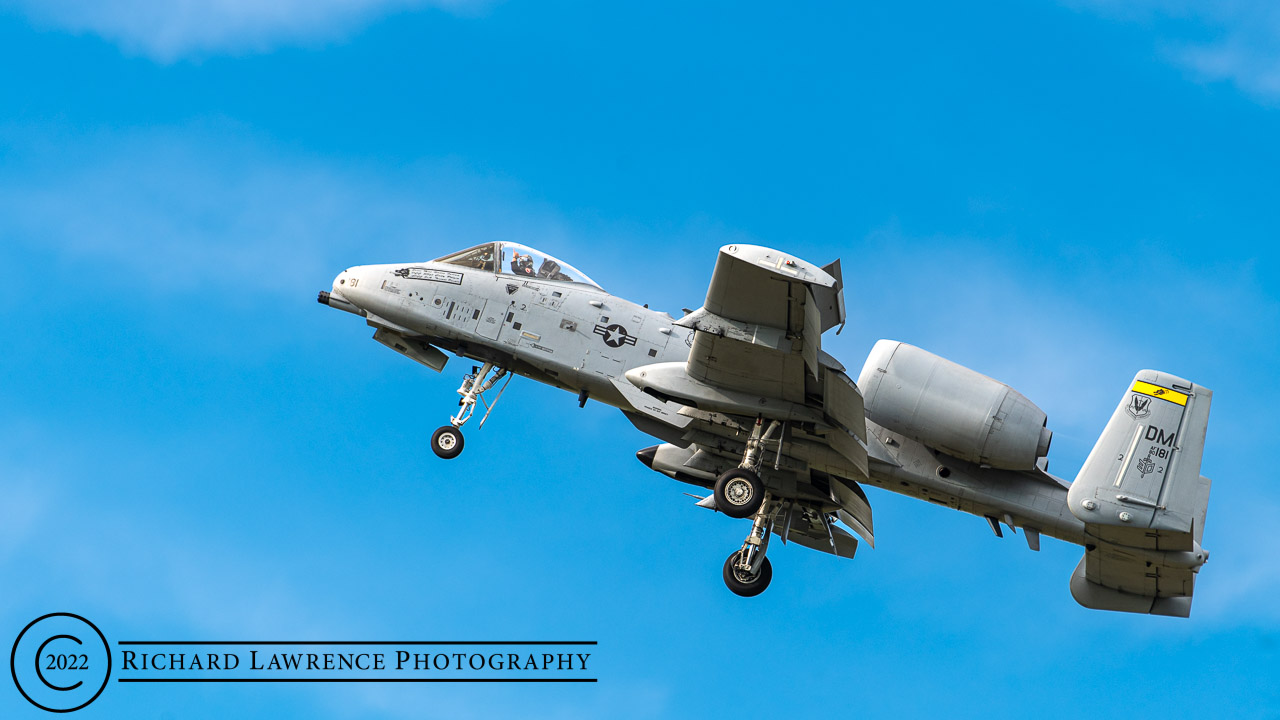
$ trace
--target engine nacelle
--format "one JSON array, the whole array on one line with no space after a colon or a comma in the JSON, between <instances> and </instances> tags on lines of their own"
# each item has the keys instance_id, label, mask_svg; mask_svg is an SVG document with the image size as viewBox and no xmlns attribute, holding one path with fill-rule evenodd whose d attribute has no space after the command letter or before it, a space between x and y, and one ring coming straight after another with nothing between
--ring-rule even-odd
<instances>
[{"instance_id":1,"label":"engine nacelle","mask_svg":"<svg viewBox=\"0 0 1280 720\"><path fill-rule=\"evenodd\" d=\"M1046 414L1022 395L1005 384L909 344L881 339L873 348L857 382L863 393L868 418L879 425L960 459L997 468L1012 470L1030 470L1036 467L1037 459L1047 455L1052 435L1046 426Z\"/></svg>"}]
</instances>

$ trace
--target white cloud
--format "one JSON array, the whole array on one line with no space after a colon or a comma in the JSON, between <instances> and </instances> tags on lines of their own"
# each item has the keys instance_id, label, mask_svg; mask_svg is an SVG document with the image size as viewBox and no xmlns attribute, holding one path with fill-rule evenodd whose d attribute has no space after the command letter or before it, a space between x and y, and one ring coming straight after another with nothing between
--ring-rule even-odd
<instances>
[{"instance_id":1,"label":"white cloud","mask_svg":"<svg viewBox=\"0 0 1280 720\"><path fill-rule=\"evenodd\" d=\"M105 282L135 291L178 293L237 288L237 294L295 295L324 287L337 272L351 265L433 257L486 240L511 238L563 254L561 221L506 178L478 173L446 158L392 170L329 162L304 154L282 152L238 126L147 130L136 134L60 137L0 127L0 146L9 146L7 167L0 174L0 230L17 242L70 262L89 262L109 270Z\"/></svg>"},{"instance_id":2,"label":"white cloud","mask_svg":"<svg viewBox=\"0 0 1280 720\"><path fill-rule=\"evenodd\" d=\"M1280 5L1269 0L1218 0L1214 2L1194 2L1190 0L1138 0L1134 2L1117 2L1110 0L1065 0L1064 4L1120 20L1145 24L1157 29L1159 48L1168 59L1188 70L1200 82L1230 82L1260 103L1280 106Z\"/></svg>"},{"instance_id":3,"label":"white cloud","mask_svg":"<svg viewBox=\"0 0 1280 720\"><path fill-rule=\"evenodd\" d=\"M102 134L64 134L0 125L0 148L6 160L0 171L0 238L68 263L93 263L107 287L160 296L236 289L223 300L300 297L324 288L340 270L356 264L425 260L492 239L518 241L556 255L602 281L608 290L643 302L668 303L671 310L700 301L717 246L751 240L735 230L696 217L679 227L654 228L582 214L572 217L536 197L516 179L475 169L454 158L424 159L399 166L330 159L286 149L230 121ZM662 297L649 277L610 270L633 264L638 247L669 267L662 277L682 291ZM688 248L696 248L696 262L679 262Z\"/></svg>"},{"instance_id":4,"label":"white cloud","mask_svg":"<svg viewBox=\"0 0 1280 720\"><path fill-rule=\"evenodd\" d=\"M339 40L381 16L422 7L434 7L456 12L479 9L488 0L106 0L99 2L81 2L77 0L9 0L38 25L72 32L97 35L120 46L126 53L146 56L164 62L219 53L260 53L282 44Z\"/></svg>"}]
</instances>

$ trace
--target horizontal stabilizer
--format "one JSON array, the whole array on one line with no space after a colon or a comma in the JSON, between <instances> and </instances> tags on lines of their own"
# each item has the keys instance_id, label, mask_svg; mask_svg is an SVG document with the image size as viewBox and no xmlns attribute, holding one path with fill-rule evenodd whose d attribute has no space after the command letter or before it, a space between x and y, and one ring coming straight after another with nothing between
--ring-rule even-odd
<instances>
[{"instance_id":1,"label":"horizontal stabilizer","mask_svg":"<svg viewBox=\"0 0 1280 720\"><path fill-rule=\"evenodd\" d=\"M1092 582L1088 578L1089 557L1082 558L1071 578L1070 587L1073 598L1082 606L1090 609L1181 617L1189 617L1192 601L1192 595L1165 597L1132 593L1114 589ZM1134 571L1141 572L1140 568L1134 567Z\"/></svg>"}]
</instances>

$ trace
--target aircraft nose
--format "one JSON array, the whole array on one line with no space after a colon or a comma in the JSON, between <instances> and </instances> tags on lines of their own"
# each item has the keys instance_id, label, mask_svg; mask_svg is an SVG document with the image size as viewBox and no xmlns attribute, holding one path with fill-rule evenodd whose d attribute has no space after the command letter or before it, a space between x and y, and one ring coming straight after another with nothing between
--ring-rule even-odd
<instances>
[{"instance_id":1,"label":"aircraft nose","mask_svg":"<svg viewBox=\"0 0 1280 720\"><path fill-rule=\"evenodd\" d=\"M352 289L358 285L358 275L354 272L357 268L350 268L338 274L335 278L332 285L333 291L341 294L344 290L348 289L348 282L353 280L357 281L350 286Z\"/></svg>"},{"instance_id":2,"label":"aircraft nose","mask_svg":"<svg viewBox=\"0 0 1280 720\"><path fill-rule=\"evenodd\" d=\"M358 302L369 283L374 282L373 277L379 268L371 266L354 266L347 269L335 276L332 287L332 292L341 296L349 302Z\"/></svg>"},{"instance_id":3,"label":"aircraft nose","mask_svg":"<svg viewBox=\"0 0 1280 720\"><path fill-rule=\"evenodd\" d=\"M357 291L360 279L360 267L348 269L338 274L333 281L331 291L320 291L318 298L319 303L349 312L363 315L364 311L352 300Z\"/></svg>"}]
</instances>

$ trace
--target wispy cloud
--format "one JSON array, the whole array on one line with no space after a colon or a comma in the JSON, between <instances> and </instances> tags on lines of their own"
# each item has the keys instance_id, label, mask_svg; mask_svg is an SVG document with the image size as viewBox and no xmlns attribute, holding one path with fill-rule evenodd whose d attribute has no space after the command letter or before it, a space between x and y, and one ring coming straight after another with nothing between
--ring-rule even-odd
<instances>
[{"instance_id":1,"label":"wispy cloud","mask_svg":"<svg viewBox=\"0 0 1280 720\"><path fill-rule=\"evenodd\" d=\"M10 0L5 3L16 7L39 26L97 35L120 46L126 53L145 56L163 62L222 53L242 54L268 51L280 45L340 40L382 16L414 8L433 7L455 12L474 11L488 4L488 0L238 0L109 0L87 3L74 0Z\"/></svg>"},{"instance_id":2,"label":"wispy cloud","mask_svg":"<svg viewBox=\"0 0 1280 720\"><path fill-rule=\"evenodd\" d=\"M1251 493L1219 488L1215 492L1217 503L1211 504L1206 526L1222 521L1215 511L1223 508L1213 506L1219 503L1233 502L1230 524L1221 528L1217 536L1222 543L1209 549L1214 552L1202 573L1204 581L1197 584L1198 609L1222 624L1239 623L1242 615L1256 621L1272 623L1280 618L1280 609L1263 598L1273 598L1280 589L1280 569L1273 560L1280 551L1280 538L1267 530L1280 508L1269 498L1261 494L1251 497Z\"/></svg>"},{"instance_id":3,"label":"wispy cloud","mask_svg":"<svg viewBox=\"0 0 1280 720\"><path fill-rule=\"evenodd\" d=\"M241 127L207 126L63 137L18 129L0 130L0 147L7 146L7 166L0 174L0 231L19 247L24 245L69 261L89 261L111 269L115 278L127 277L130 289L166 293L196 292L233 285L242 293L294 294L321 286L346 266L376 262L429 258L485 240L506 238L563 248L560 219L506 178L481 173L446 158L393 169L373 168L283 151Z\"/></svg>"},{"instance_id":4,"label":"wispy cloud","mask_svg":"<svg viewBox=\"0 0 1280 720\"><path fill-rule=\"evenodd\" d=\"M7 160L0 168L0 236L14 247L25 247L70 262L89 262L104 269L102 282L152 294L185 294L235 286L237 296L296 296L324 287L340 270L355 264L424 260L484 241L513 240L537 247L598 276L610 291L646 302L699 303L718 246L749 241L740 231L696 217L677 227L654 228L590 215L571 215L541 199L518 179L477 169L456 158L427 158L396 166L326 157L289 150L237 123L214 121L187 126L115 132L59 134L48 130L0 126L0 150ZM668 242L683 241L684 251L645 250L671 266L662 277L682 290L664 299L642 274L608 272L633 262L636 248L661 248ZM694 262L679 262L689 248L698 248Z\"/></svg>"},{"instance_id":5,"label":"wispy cloud","mask_svg":"<svg viewBox=\"0 0 1280 720\"><path fill-rule=\"evenodd\" d=\"M1191 0L1141 0L1126 2L1110 0L1065 0L1065 5L1120 20L1141 23L1156 29L1159 50L1173 62L1189 71L1196 80L1203 82L1230 82L1260 103L1280 107L1280 5L1266 0L1219 0L1215 2L1195 2Z\"/></svg>"}]
</instances>

